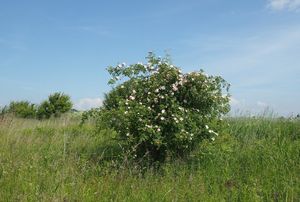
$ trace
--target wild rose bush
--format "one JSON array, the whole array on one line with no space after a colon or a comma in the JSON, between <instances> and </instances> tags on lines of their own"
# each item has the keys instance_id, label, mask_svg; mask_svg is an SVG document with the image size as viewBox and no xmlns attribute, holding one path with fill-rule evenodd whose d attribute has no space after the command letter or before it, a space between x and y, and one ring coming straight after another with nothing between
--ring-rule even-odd
<instances>
[{"instance_id":1,"label":"wild rose bush","mask_svg":"<svg viewBox=\"0 0 300 202\"><path fill-rule=\"evenodd\" d=\"M100 110L100 119L117 132L120 138L126 146L127 151L135 158L141 158L146 157L156 161L164 161L167 155L182 155L190 151L202 140L208 138L213 140L219 134L210 128L210 124L216 120L220 120L221 116L228 112L230 108L228 91L229 85L225 80L218 76L208 76L202 70L198 72L184 73L177 67L172 65L167 58L162 58L156 57L153 53L149 53L147 64L139 63L127 66L126 64L120 64L114 67L108 67L108 71L113 78L108 83L113 85L113 89L106 96L103 106Z\"/></svg>"}]
</instances>

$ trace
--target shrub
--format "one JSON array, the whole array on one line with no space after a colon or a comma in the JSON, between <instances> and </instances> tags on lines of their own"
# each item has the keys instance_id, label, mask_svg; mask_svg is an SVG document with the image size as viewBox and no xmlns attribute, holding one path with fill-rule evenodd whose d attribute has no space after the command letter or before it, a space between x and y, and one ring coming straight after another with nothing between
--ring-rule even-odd
<instances>
[{"instance_id":1,"label":"shrub","mask_svg":"<svg viewBox=\"0 0 300 202\"><path fill-rule=\"evenodd\" d=\"M92 108L92 109L85 111L81 114L81 120L80 124L81 126L88 121L88 120L93 121L97 120L99 113L101 109L97 108Z\"/></svg>"},{"instance_id":2,"label":"shrub","mask_svg":"<svg viewBox=\"0 0 300 202\"><path fill-rule=\"evenodd\" d=\"M1 107L0 105L0 116L1 116L7 113L8 111L8 107L6 106Z\"/></svg>"},{"instance_id":3,"label":"shrub","mask_svg":"<svg viewBox=\"0 0 300 202\"><path fill-rule=\"evenodd\" d=\"M54 111L53 106L54 105L51 105L49 101L45 100L47 101L43 101L39 106L37 112L37 117L40 119L48 119L52 116Z\"/></svg>"},{"instance_id":4,"label":"shrub","mask_svg":"<svg viewBox=\"0 0 300 202\"><path fill-rule=\"evenodd\" d=\"M219 76L209 76L204 73L203 70L184 74L178 67L173 66L167 58L162 58L156 57L153 53L149 53L147 65L140 63L127 66L123 63L113 67L108 67L108 71L113 78L108 83L113 85L113 89L106 96L102 107L99 114L100 121L99 124L104 122L117 131L120 138L123 142L128 152L136 158L141 158L146 156L155 161L164 161L168 155L184 155L193 149L201 140L209 138L214 139L218 134L214 131L210 127L213 122L220 119L222 115L228 112L230 108L229 103L229 85L224 79Z\"/></svg>"},{"instance_id":5,"label":"shrub","mask_svg":"<svg viewBox=\"0 0 300 202\"><path fill-rule=\"evenodd\" d=\"M35 105L30 103L31 102L25 101L12 101L9 105L7 111L9 113L11 113L18 117L23 118L35 118L36 114L36 109Z\"/></svg>"},{"instance_id":6,"label":"shrub","mask_svg":"<svg viewBox=\"0 0 300 202\"><path fill-rule=\"evenodd\" d=\"M52 116L58 117L62 114L67 112L71 110L72 106L72 103L69 96L62 93L58 93L58 92L49 96L47 100L41 103L41 104L38 108L37 115L39 119L48 118L49 118Z\"/></svg>"}]
</instances>

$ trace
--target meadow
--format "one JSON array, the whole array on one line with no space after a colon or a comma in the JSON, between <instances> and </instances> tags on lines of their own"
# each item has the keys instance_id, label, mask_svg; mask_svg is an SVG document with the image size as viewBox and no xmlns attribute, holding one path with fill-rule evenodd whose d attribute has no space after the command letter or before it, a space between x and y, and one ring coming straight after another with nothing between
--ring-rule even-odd
<instances>
[{"instance_id":1,"label":"meadow","mask_svg":"<svg viewBox=\"0 0 300 202\"><path fill-rule=\"evenodd\" d=\"M40 120L21 119L8 116L0 118L0 201L296 201L300 201L300 119L277 118L266 116L229 118L225 118L226 126L214 141L208 140L202 142L197 149L184 159L169 160L158 168L147 167L143 168L133 163L120 158L122 147L114 138L115 134L112 130L97 131L92 122L80 126L80 116L68 115L60 118L38 121Z\"/></svg>"}]
</instances>

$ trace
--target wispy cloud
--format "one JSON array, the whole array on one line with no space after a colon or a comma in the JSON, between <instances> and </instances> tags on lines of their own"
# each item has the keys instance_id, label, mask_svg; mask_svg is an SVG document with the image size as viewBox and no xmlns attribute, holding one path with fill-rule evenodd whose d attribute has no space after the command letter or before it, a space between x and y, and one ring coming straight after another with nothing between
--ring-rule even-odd
<instances>
[{"instance_id":1,"label":"wispy cloud","mask_svg":"<svg viewBox=\"0 0 300 202\"><path fill-rule=\"evenodd\" d=\"M256 103L258 107L260 107L265 108L270 106L266 103L261 101L257 101L257 103Z\"/></svg>"},{"instance_id":2,"label":"wispy cloud","mask_svg":"<svg viewBox=\"0 0 300 202\"><path fill-rule=\"evenodd\" d=\"M75 101L74 107L75 109L80 110L87 110L93 108L100 107L102 104L102 99L100 98L84 98L82 99L81 99L76 102Z\"/></svg>"},{"instance_id":3,"label":"wispy cloud","mask_svg":"<svg viewBox=\"0 0 300 202\"><path fill-rule=\"evenodd\" d=\"M268 102L261 101L257 101L255 102L243 99L237 99L233 97L231 97L230 102L231 107L231 111L230 114L233 115L237 115L237 116L250 114L254 115L261 114L267 111L271 112L274 110L274 106L267 103Z\"/></svg>"},{"instance_id":4,"label":"wispy cloud","mask_svg":"<svg viewBox=\"0 0 300 202\"><path fill-rule=\"evenodd\" d=\"M95 34L103 36L106 36L110 34L110 33L107 29L100 26L84 25L78 25L74 26L65 26L64 28L68 30L80 32L83 32Z\"/></svg>"},{"instance_id":5,"label":"wispy cloud","mask_svg":"<svg viewBox=\"0 0 300 202\"><path fill-rule=\"evenodd\" d=\"M300 25L292 25L279 28L275 28L267 30L261 30L258 32L252 34L250 33L245 36L225 36L204 36L201 38L191 38L183 42L191 51L182 57L188 58L196 63L201 63L205 62L205 66L212 68L219 68L214 70L225 75L234 75L239 74L239 77L235 77L235 80L240 78L244 81L239 83L244 86L246 85L259 84L265 84L269 82L269 77L280 76L283 70L282 65L291 65L284 67L293 70L298 67L299 63L297 52L300 51ZM266 71L270 73L270 69L272 69L272 74L262 74ZM187 66L194 66L194 64L189 64L188 62ZM280 75L275 75L276 73L280 73ZM205 59L204 61L201 56Z\"/></svg>"},{"instance_id":6,"label":"wispy cloud","mask_svg":"<svg viewBox=\"0 0 300 202\"><path fill-rule=\"evenodd\" d=\"M296 10L300 9L300 0L269 0L268 5L268 6L270 9L279 11L280 10L286 10L284 9L291 10Z\"/></svg>"},{"instance_id":7,"label":"wispy cloud","mask_svg":"<svg viewBox=\"0 0 300 202\"><path fill-rule=\"evenodd\" d=\"M0 38L0 48L2 47L11 49L19 51L27 51L28 49L28 48L27 45L26 47L24 43L16 40L17 41L7 40L9 39Z\"/></svg>"},{"instance_id":8,"label":"wispy cloud","mask_svg":"<svg viewBox=\"0 0 300 202\"><path fill-rule=\"evenodd\" d=\"M230 97L230 105L233 106L238 106L240 103L240 101L233 97Z\"/></svg>"},{"instance_id":9,"label":"wispy cloud","mask_svg":"<svg viewBox=\"0 0 300 202\"><path fill-rule=\"evenodd\" d=\"M218 52L230 54L234 54L238 56L244 55L244 57L234 57L235 63L238 59L244 62L246 58L247 58L253 62L253 58L263 57L271 54L275 52L282 51L295 47L299 47L300 41L300 25L289 25L291 26L286 26L271 28L267 30L259 30L259 32L252 33L248 33L244 35L236 35L232 34L225 36L227 35L210 35L208 36L204 35L200 37L197 36L196 38L191 37L188 39L183 41L184 44L190 46L193 50L197 50L201 53L209 53L209 54Z\"/></svg>"}]
</instances>

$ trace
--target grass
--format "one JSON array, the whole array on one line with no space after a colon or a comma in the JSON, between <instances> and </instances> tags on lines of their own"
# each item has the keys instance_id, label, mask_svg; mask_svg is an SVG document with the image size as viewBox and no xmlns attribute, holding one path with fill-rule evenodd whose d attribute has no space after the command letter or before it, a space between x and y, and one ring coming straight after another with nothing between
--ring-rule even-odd
<instances>
[{"instance_id":1,"label":"grass","mask_svg":"<svg viewBox=\"0 0 300 202\"><path fill-rule=\"evenodd\" d=\"M0 120L0 201L296 201L300 201L300 120L283 119L262 117L254 118L230 118L226 120L229 125L214 142L204 141L199 146L187 159L181 159L167 162L158 171L153 169L142 170L134 165L129 166L118 159L121 149L119 145L111 139L115 132L109 130L96 133L94 127L88 124L79 128L77 118L66 118L43 121L29 120L7 117Z\"/></svg>"}]
</instances>

